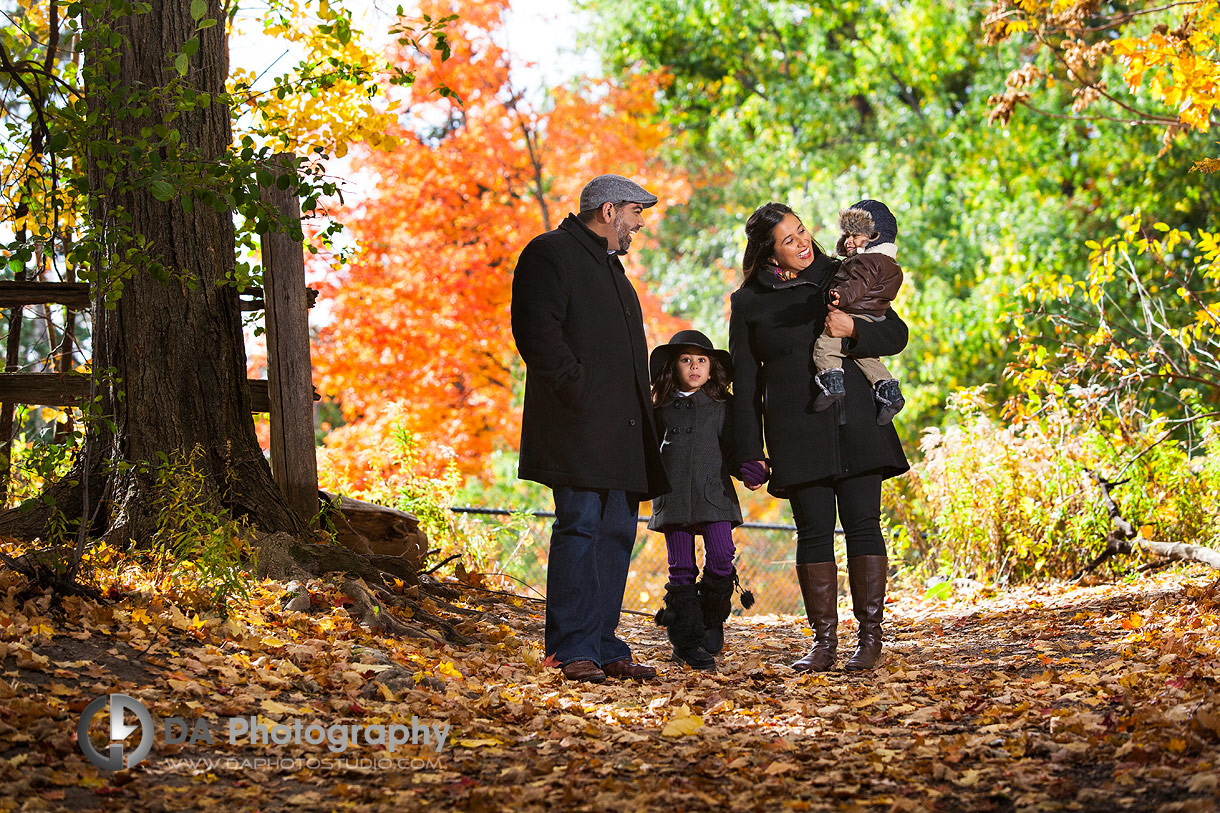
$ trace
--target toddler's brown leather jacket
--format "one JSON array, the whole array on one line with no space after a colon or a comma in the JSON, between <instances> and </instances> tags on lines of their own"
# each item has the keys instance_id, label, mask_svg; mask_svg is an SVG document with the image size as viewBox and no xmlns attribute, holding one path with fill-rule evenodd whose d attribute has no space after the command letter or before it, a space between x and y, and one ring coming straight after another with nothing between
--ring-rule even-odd
<instances>
[{"instance_id":1,"label":"toddler's brown leather jacket","mask_svg":"<svg viewBox=\"0 0 1220 813\"><path fill-rule=\"evenodd\" d=\"M834 275L829 292L839 294L838 308L848 313L864 314L876 317L883 317L902 284L903 272L894 259L882 253L865 253L850 257L843 261Z\"/></svg>"}]
</instances>

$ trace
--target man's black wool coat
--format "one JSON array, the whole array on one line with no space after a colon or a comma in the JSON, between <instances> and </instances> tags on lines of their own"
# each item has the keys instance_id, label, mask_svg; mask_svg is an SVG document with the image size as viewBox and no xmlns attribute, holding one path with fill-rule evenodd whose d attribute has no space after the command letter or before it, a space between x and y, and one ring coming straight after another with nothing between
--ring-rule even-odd
<instances>
[{"instance_id":1,"label":"man's black wool coat","mask_svg":"<svg viewBox=\"0 0 1220 813\"><path fill-rule=\"evenodd\" d=\"M639 300L617 255L609 252L606 241L570 214L556 229L533 238L523 251L514 272L511 317L514 339L527 371L518 476L554 487L621 490L645 500L669 491L654 423L647 372L647 349Z\"/></svg>"}]
</instances>

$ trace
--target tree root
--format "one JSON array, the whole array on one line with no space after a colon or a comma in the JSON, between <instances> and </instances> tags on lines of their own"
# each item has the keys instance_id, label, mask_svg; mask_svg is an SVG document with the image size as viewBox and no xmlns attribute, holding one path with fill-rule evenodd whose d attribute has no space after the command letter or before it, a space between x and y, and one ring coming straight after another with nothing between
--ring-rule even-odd
<instances>
[{"instance_id":1,"label":"tree root","mask_svg":"<svg viewBox=\"0 0 1220 813\"><path fill-rule=\"evenodd\" d=\"M51 548L43 548L15 558L0 552L0 562L29 580L29 585L21 593L28 593L34 589L50 591L57 601L68 596L78 596L100 602L103 598L101 592L93 586L76 581L61 571L64 563L57 560L56 556L62 550Z\"/></svg>"},{"instance_id":2,"label":"tree root","mask_svg":"<svg viewBox=\"0 0 1220 813\"><path fill-rule=\"evenodd\" d=\"M449 622L426 611L417 603L393 593L386 582L386 576L397 578L414 590L457 596L452 590L414 572L407 561L399 557L373 554L361 554L337 545L303 544L290 535L281 533L263 536L258 539L258 575L287 581L311 576L320 577L330 573L342 573L348 575L343 588L353 601L354 615L372 629L394 635L402 635L440 640L420 627L398 621L384 609L389 606L408 608L414 619L441 632L449 643L466 644L473 642Z\"/></svg>"},{"instance_id":3,"label":"tree root","mask_svg":"<svg viewBox=\"0 0 1220 813\"><path fill-rule=\"evenodd\" d=\"M446 640L453 644L464 645L471 644L474 640L458 630L452 623L433 614L422 608L419 604L404 600L400 602L412 610L412 617L440 630L444 633Z\"/></svg>"},{"instance_id":4,"label":"tree root","mask_svg":"<svg viewBox=\"0 0 1220 813\"><path fill-rule=\"evenodd\" d=\"M362 581L351 579L344 582L344 592L354 600L350 613L373 631L396 636L428 639L438 643L443 643L440 639L420 627L401 621L395 617Z\"/></svg>"},{"instance_id":5,"label":"tree root","mask_svg":"<svg viewBox=\"0 0 1220 813\"><path fill-rule=\"evenodd\" d=\"M493 596L520 600L524 603L519 607L508 601L499 602L512 612L521 615L528 615L536 611L526 608L525 603L541 604L545 605L545 597L522 595L480 586L470 585L464 585L469 589L489 594Z\"/></svg>"}]
</instances>

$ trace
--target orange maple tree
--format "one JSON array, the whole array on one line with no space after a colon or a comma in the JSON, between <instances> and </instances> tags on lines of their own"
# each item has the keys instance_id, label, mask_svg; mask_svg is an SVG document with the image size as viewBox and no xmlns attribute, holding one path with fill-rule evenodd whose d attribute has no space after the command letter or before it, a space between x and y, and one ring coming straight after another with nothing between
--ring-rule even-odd
<instances>
[{"instance_id":1,"label":"orange maple tree","mask_svg":"<svg viewBox=\"0 0 1220 813\"><path fill-rule=\"evenodd\" d=\"M503 0L460 3L425 2L420 12L436 18L455 12L461 17L449 27L450 58L418 51L409 43L394 45L393 61L416 71L416 82L392 95L399 112L392 134L401 145L393 151L355 150L354 170L369 193L339 213L360 247L352 263L327 272L322 293L332 319L316 338L315 363L318 387L341 403L345 423L328 434L321 469L334 485L361 492L387 476L395 460L396 432L417 437L420 464L435 472L449 457L464 472L478 471L482 459L499 444L517 444L520 412L513 395L522 373L508 325L512 271L521 248L537 233L554 227L575 204L582 184L599 173L614 172L638 177L666 202L682 201L689 193L685 180L651 159L669 132L647 121L661 76L640 76L625 86L587 79L547 93L544 104L535 104L512 84L513 57L492 40L508 4ZM653 337L677 328L637 281Z\"/></svg>"}]
</instances>

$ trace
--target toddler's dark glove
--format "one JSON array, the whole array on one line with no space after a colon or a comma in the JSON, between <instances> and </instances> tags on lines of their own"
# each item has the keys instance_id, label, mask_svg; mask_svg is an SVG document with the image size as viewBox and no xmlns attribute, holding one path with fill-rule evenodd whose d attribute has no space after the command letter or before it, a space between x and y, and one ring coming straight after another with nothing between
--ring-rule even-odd
<instances>
[{"instance_id":1,"label":"toddler's dark glove","mask_svg":"<svg viewBox=\"0 0 1220 813\"><path fill-rule=\"evenodd\" d=\"M748 461L739 465L738 475L745 484L752 487L759 486L766 482L769 478L765 467L760 461Z\"/></svg>"}]
</instances>

